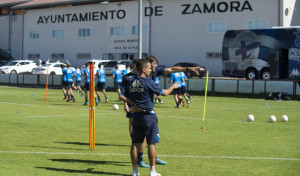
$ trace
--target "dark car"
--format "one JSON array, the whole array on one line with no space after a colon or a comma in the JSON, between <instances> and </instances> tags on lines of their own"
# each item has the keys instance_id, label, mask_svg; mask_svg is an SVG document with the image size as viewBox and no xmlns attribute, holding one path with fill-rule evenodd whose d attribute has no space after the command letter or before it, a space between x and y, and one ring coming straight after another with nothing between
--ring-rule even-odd
<instances>
[{"instance_id":1,"label":"dark car","mask_svg":"<svg viewBox=\"0 0 300 176\"><path fill-rule=\"evenodd\" d=\"M201 78L205 76L207 71L206 68L207 67L201 66L200 65L196 63L185 62L181 62L176 64L175 63L174 67L200 67L199 72L198 74L192 71L185 71L185 73L188 78L193 77L199 77Z\"/></svg>"}]
</instances>

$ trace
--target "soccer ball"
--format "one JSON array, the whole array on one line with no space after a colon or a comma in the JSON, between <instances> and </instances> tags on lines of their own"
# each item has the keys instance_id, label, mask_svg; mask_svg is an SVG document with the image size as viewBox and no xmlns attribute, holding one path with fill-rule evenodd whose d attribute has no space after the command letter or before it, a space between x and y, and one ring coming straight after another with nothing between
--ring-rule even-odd
<instances>
[{"instance_id":1,"label":"soccer ball","mask_svg":"<svg viewBox=\"0 0 300 176\"><path fill-rule=\"evenodd\" d=\"M253 122L254 120L254 116L251 114L247 116L247 121L249 122Z\"/></svg>"},{"instance_id":2,"label":"soccer ball","mask_svg":"<svg viewBox=\"0 0 300 176\"><path fill-rule=\"evenodd\" d=\"M269 122L276 122L276 117L273 115L272 114L269 118Z\"/></svg>"},{"instance_id":3,"label":"soccer ball","mask_svg":"<svg viewBox=\"0 0 300 176\"><path fill-rule=\"evenodd\" d=\"M120 107L116 104L113 105L113 110L118 110L119 108Z\"/></svg>"},{"instance_id":4,"label":"soccer ball","mask_svg":"<svg viewBox=\"0 0 300 176\"><path fill-rule=\"evenodd\" d=\"M288 116L287 115L283 115L281 118L282 123L283 122L287 122L288 120Z\"/></svg>"}]
</instances>

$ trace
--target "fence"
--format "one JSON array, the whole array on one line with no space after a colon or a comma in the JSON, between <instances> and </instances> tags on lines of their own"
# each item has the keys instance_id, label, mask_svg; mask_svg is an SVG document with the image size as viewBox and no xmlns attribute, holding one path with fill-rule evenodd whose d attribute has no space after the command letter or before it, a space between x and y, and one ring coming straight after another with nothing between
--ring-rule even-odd
<instances>
[{"instance_id":1,"label":"fence","mask_svg":"<svg viewBox=\"0 0 300 176\"><path fill-rule=\"evenodd\" d=\"M296 80L266 80L268 81L260 80L250 80L232 79L210 78L208 81L208 92L213 94L216 93L223 93L246 94L267 94L273 92L280 92L295 96L300 96L300 87ZM42 86L46 85L46 75L17 74L0 74L0 84L8 85L29 86ZM187 83L187 87L188 91L201 92L205 90L206 79L195 79L191 78ZM61 87L61 76L55 75L49 75L48 85L54 87ZM164 88L170 87L169 78L165 77L160 79L160 86ZM111 76L106 76L106 84L108 88L113 88L114 84L113 80ZM81 86L83 86L85 82L81 82Z\"/></svg>"}]
</instances>

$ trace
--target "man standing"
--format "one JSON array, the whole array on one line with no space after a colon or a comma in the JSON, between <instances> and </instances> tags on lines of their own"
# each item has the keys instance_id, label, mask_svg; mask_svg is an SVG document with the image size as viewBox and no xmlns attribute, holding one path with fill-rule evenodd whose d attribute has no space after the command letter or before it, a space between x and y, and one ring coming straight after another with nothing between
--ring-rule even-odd
<instances>
[{"instance_id":1,"label":"man standing","mask_svg":"<svg viewBox=\"0 0 300 176\"><path fill-rule=\"evenodd\" d=\"M98 98L98 102L102 102L101 101L99 94L99 91L102 91L105 97L105 102L109 102L108 101L106 90L105 77L106 77L105 72L106 71L102 68L103 66L101 64L100 62L98 66L99 68L96 73L96 74L98 78L97 88L96 93ZM96 105L98 105L97 103Z\"/></svg>"},{"instance_id":2,"label":"man standing","mask_svg":"<svg viewBox=\"0 0 300 176\"><path fill-rule=\"evenodd\" d=\"M186 100L187 104L189 104L189 101L190 100L191 101L192 101L192 98L187 92L186 82L188 79L184 72L180 72L181 76L181 94L183 95ZM189 100L188 100L188 97L189 99Z\"/></svg>"},{"instance_id":3,"label":"man standing","mask_svg":"<svg viewBox=\"0 0 300 176\"><path fill-rule=\"evenodd\" d=\"M173 84L169 89L163 89L156 85L154 81L148 78L151 73L151 66L148 60L142 58L137 64L137 69L139 73L139 76L132 80L132 81L126 89L126 94L123 100L128 103L133 105L132 112L133 110L133 127L132 140L134 147L132 147L130 153L131 153L132 167L133 167L132 176L138 176L137 161L137 152L135 148L136 147L138 151L143 142L145 137L147 141L148 147L148 156L150 164L150 176L160 176L160 174L156 172L155 168L156 156L156 148L155 144L160 142L159 132L156 114L153 109L154 103L153 104L154 93L165 96L171 93L174 88L178 88L177 83Z\"/></svg>"}]
</instances>

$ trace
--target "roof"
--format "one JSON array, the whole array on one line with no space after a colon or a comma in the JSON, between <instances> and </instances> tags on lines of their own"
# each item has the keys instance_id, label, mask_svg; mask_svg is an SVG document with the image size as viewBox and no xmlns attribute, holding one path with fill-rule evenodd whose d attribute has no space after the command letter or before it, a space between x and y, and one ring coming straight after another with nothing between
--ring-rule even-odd
<instances>
[{"instance_id":1,"label":"roof","mask_svg":"<svg viewBox=\"0 0 300 176\"><path fill-rule=\"evenodd\" d=\"M0 7L9 7L24 3L25 3L33 0L0 0Z\"/></svg>"},{"instance_id":2,"label":"roof","mask_svg":"<svg viewBox=\"0 0 300 176\"><path fill-rule=\"evenodd\" d=\"M23 0L24 1L26 2L17 4L14 6L10 8L13 9L31 9L42 8L46 8L55 6L66 5L77 5L88 4L92 4L104 2L106 1L113 2L126 1L124 0L26 0L27 1ZM1 3L1 1L11 1L9 0L0 0L0 5ZM16 1L18 1L17 0L13 0ZM22 0L19 0L20 1Z\"/></svg>"}]
</instances>

